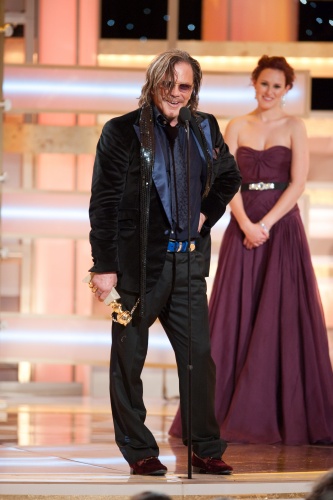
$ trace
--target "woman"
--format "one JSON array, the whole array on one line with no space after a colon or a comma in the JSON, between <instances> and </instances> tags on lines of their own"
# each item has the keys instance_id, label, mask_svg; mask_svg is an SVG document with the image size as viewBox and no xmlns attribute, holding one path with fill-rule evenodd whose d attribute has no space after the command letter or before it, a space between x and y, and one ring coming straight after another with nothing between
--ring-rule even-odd
<instances>
[{"instance_id":1,"label":"woman","mask_svg":"<svg viewBox=\"0 0 333 500\"><path fill-rule=\"evenodd\" d=\"M223 438L231 442L254 443L281 443L293 445L313 443L328 444L333 442L333 376L329 356L327 335L321 303L308 245L297 202L305 187L309 164L309 159L305 126L301 119L286 114L283 108L284 95L293 87L294 71L283 57L269 57L264 55L251 75L258 107L252 113L230 120L225 133L225 141L236 158L243 177L241 190L231 202L231 220L225 233L220 251L218 265L209 305L212 353L217 368L216 413ZM169 433L178 436L180 427L177 414Z\"/></svg>"}]
</instances>

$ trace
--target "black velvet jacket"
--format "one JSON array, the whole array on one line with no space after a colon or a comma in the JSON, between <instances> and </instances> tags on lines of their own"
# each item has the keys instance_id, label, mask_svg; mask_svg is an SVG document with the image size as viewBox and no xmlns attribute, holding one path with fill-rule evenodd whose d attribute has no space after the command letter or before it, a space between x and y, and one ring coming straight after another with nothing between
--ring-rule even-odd
<instances>
[{"instance_id":1,"label":"black velvet jacket","mask_svg":"<svg viewBox=\"0 0 333 500\"><path fill-rule=\"evenodd\" d=\"M94 165L89 213L91 226L90 239L94 264L90 271L98 273L118 272L118 288L138 294L140 285L140 142L135 127L139 125L140 109L124 115L114 118L104 125L97 147L96 156ZM223 139L214 115L197 112L200 121L208 127L213 148L212 155L212 173L206 177L208 184L204 190L205 194L202 201L201 210L207 217L197 244L197 250L204 254L206 264L205 275L208 276L210 259L210 229L224 213L227 205L239 188L241 181L241 176L235 161ZM157 190L153 181L150 198L149 227L148 235L146 285L148 291L153 287L160 275L164 264L171 227L165 212ZM191 129L195 126L193 117L190 122ZM200 148L204 149L204 145L199 139Z\"/></svg>"}]
</instances>

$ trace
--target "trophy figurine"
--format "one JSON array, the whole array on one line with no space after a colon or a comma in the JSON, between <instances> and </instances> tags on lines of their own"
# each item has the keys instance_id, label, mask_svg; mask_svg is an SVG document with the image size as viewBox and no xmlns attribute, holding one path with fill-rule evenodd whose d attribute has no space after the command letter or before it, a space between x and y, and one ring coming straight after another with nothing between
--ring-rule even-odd
<instances>
[{"instance_id":1,"label":"trophy figurine","mask_svg":"<svg viewBox=\"0 0 333 500\"><path fill-rule=\"evenodd\" d=\"M112 320L121 324L125 326L129 324L132 319L132 315L136 308L138 304L140 299L137 300L134 306L131 311L124 310L122 304L118 300L120 296L115 288L112 288L111 292L108 295L104 300L104 304L111 307L111 316ZM94 294L96 289L91 281L92 277L93 277L94 273L90 273L90 274L86 276L83 280L84 283L88 283L88 285L91 289Z\"/></svg>"}]
</instances>

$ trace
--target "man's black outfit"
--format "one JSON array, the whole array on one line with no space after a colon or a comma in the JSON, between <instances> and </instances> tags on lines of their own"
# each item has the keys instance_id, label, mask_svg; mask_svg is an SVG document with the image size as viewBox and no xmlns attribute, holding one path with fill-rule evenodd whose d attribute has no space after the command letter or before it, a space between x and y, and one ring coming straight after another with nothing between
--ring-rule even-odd
<instances>
[{"instance_id":1,"label":"man's black outfit","mask_svg":"<svg viewBox=\"0 0 333 500\"><path fill-rule=\"evenodd\" d=\"M110 370L110 393L117 444L129 464L148 457L157 457L160 451L154 437L145 425L146 411L142 397L141 375L147 352L149 328L158 317L174 349L178 368L181 412L185 417L183 421L183 437L186 445L188 333L188 271L187 258L191 258L192 324L192 374L193 400L192 432L193 452L202 457L221 457L227 445L221 438L214 413L215 367L210 354L207 299L205 278L208 274L210 258L210 229L224 213L227 205L240 186L241 177L235 161L223 139L214 116L200 112L192 115L190 125L191 177L190 181L191 203L191 239L196 248L189 253L180 251L178 242L187 240L188 229L175 219L172 170L177 162L173 147L185 155L185 131L180 127L174 145L168 135L163 117L152 104L122 116L115 118L105 124L98 144L94 168L90 209L91 230L90 239L94 264L91 271L98 273L118 272L118 290L123 305L130 311L140 296L141 306L135 312L131 323L125 327L117 323L112 324L112 344ZM199 235L197 230L201 211L207 218ZM146 121L142 122L142 114L146 114Z\"/></svg>"}]
</instances>

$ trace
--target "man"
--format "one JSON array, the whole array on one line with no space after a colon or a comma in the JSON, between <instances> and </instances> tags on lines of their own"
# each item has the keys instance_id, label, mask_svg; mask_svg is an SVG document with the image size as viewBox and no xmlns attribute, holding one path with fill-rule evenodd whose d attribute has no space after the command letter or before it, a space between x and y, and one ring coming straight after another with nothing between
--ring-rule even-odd
<instances>
[{"instance_id":1,"label":"man","mask_svg":"<svg viewBox=\"0 0 333 500\"><path fill-rule=\"evenodd\" d=\"M141 375L147 352L149 327L159 319L174 349L178 368L181 412L183 416L183 440L186 445L187 427L188 325L191 324L192 350L192 416L193 470L204 473L229 474L233 468L220 459L227 445L220 436L214 413L215 367L210 354L207 299L205 278L208 274L210 255L210 229L224 213L227 205L239 188L241 177L234 159L223 140L216 120L213 116L196 111L202 76L200 64L187 53L179 50L170 50L157 56L149 65L139 101L139 109L111 120L105 124L98 143L93 175L90 208L91 233L90 238L94 265L91 269L91 286L99 300L105 300L113 287L117 287L122 307L133 312L132 321L127 325L113 322L110 373L110 395L117 444L134 474L149 475L164 475L168 469L158 460L159 448L150 430L145 426L146 410L143 401ZM190 187L187 186L187 160L186 129L177 122L182 107L189 108L190 137L189 141L190 173ZM188 272L190 268L191 309L188 305ZM191 312L190 324L188 316L189 308Z\"/></svg>"}]
</instances>

